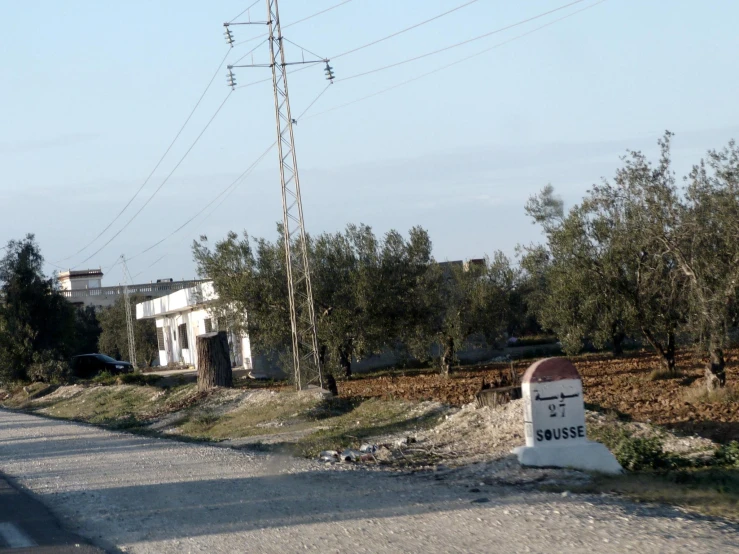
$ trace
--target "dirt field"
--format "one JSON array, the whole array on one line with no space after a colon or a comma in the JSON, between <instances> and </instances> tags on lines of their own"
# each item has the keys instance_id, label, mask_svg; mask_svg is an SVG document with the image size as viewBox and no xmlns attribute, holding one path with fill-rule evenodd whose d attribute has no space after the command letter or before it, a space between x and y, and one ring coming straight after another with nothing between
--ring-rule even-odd
<instances>
[{"instance_id":1,"label":"dirt field","mask_svg":"<svg viewBox=\"0 0 739 554\"><path fill-rule=\"evenodd\" d=\"M711 398L704 394L702 362L687 354L680 355L678 364L681 373L678 377L660 380L651 380L650 375L659 365L657 358L649 353L639 353L620 359L601 356L580 357L573 360L582 376L586 402L594 409L613 411L625 418L635 421L662 425L687 434L696 434L720 442L739 440L739 352L733 351L727 355L727 390ZM346 397L374 397L437 401L455 406L461 406L474 400L475 393L480 390L483 380L490 382L507 364L493 364L489 366L460 368L447 379L430 372L409 372L403 374L360 377L338 383L340 395ZM518 373L522 374L531 362L513 364Z\"/></svg>"}]
</instances>

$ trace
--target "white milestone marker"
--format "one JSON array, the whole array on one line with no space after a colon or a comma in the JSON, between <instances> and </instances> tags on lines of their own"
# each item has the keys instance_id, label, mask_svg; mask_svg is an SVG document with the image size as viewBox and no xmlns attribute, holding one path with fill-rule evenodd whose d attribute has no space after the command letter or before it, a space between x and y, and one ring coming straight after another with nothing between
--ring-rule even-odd
<instances>
[{"instance_id":1,"label":"white milestone marker","mask_svg":"<svg viewBox=\"0 0 739 554\"><path fill-rule=\"evenodd\" d=\"M524 427L526 446L516 448L514 452L522 465L541 467L563 467L608 473L619 473L623 470L611 452L602 444L587 440L586 433L582 382L574 364L563 358L549 358L535 363L527 369L522 381L522 394L524 405Z\"/></svg>"}]
</instances>

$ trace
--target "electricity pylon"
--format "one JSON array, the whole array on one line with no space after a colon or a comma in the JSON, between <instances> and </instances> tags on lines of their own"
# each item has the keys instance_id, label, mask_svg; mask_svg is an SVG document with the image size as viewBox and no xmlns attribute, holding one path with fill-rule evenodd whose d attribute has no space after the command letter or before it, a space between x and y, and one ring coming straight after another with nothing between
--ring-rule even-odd
<instances>
[{"instance_id":1,"label":"electricity pylon","mask_svg":"<svg viewBox=\"0 0 739 554\"><path fill-rule=\"evenodd\" d=\"M123 269L124 299L126 315L127 328L129 352L129 360L135 369L137 366L133 319L131 309L128 285L129 272L128 271L125 256L121 256Z\"/></svg>"},{"instance_id":2,"label":"electricity pylon","mask_svg":"<svg viewBox=\"0 0 739 554\"><path fill-rule=\"evenodd\" d=\"M276 127L283 209L283 227L292 340L293 365L295 384L298 391L313 383L323 388L323 377L318 346L316 319L313 298L299 177L293 129L294 120L291 113L286 70L288 65L301 64L326 63L326 76L332 81L334 77L327 59L291 62L286 61L277 0L266 0L268 18L267 22L252 22L240 24L267 24L269 29L270 64L229 65L228 85L235 88L235 80L232 67L271 67L272 73ZM233 45L233 36L228 28L229 24L224 24L226 28L226 41Z\"/></svg>"}]
</instances>

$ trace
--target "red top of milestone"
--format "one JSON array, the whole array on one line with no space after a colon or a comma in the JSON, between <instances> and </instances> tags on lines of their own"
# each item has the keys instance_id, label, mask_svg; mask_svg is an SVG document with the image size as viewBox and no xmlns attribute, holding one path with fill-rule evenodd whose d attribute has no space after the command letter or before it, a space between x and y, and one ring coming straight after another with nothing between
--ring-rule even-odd
<instances>
[{"instance_id":1,"label":"red top of milestone","mask_svg":"<svg viewBox=\"0 0 739 554\"><path fill-rule=\"evenodd\" d=\"M522 378L522 383L542 383L570 379L575 379L580 380L579 373L573 364L568 360L564 358L547 358L536 362L529 367Z\"/></svg>"}]
</instances>

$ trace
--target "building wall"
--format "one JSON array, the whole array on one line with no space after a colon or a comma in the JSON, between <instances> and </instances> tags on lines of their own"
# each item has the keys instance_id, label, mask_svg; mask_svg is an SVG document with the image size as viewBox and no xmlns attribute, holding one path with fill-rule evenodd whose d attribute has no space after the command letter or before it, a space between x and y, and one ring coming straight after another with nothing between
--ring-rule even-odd
<instances>
[{"instance_id":1,"label":"building wall","mask_svg":"<svg viewBox=\"0 0 739 554\"><path fill-rule=\"evenodd\" d=\"M93 288L65 289L65 282L60 279L61 293L71 304L84 306L107 307L114 305L117 299L124 295L124 286L117 286ZM169 295L175 292L187 290L197 285L202 281L179 281L177 282L156 283L133 285L128 286L129 295L143 296L149 299L154 299Z\"/></svg>"},{"instance_id":2,"label":"building wall","mask_svg":"<svg viewBox=\"0 0 739 554\"><path fill-rule=\"evenodd\" d=\"M210 319L213 331L218 330L216 319L205 308L195 309L191 308L183 311L156 317L156 327L162 329L164 350L160 349L159 354L160 365L165 366L171 364L183 364L197 367L197 360L196 337L207 332L206 325L206 320ZM252 365L251 351L248 336L228 332L229 344L231 348L231 359L233 367L244 367L251 370ZM187 348L184 347L181 332L181 327L184 323L187 335Z\"/></svg>"}]
</instances>

